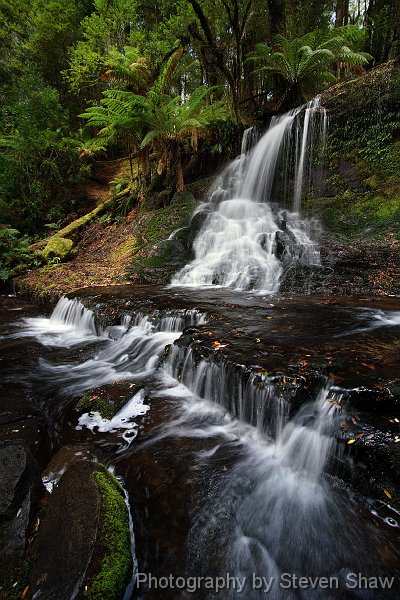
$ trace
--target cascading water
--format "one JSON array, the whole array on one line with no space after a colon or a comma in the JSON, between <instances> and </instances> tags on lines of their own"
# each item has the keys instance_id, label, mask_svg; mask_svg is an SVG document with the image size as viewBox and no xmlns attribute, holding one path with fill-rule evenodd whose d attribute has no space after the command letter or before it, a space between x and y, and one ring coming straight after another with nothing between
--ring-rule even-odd
<instances>
[{"instance_id":1,"label":"cascading water","mask_svg":"<svg viewBox=\"0 0 400 600\"><path fill-rule=\"evenodd\" d=\"M329 458L339 459L336 438L343 435L342 423L346 416L340 388L322 387L314 401L304 402L293 417L291 378L274 375L238 364L227 355L197 343L200 338L186 328L207 323L206 314L195 309L152 308L145 313L140 309L124 316L120 324L101 328L95 323L94 314L78 301L63 298L50 319L24 319L16 335L34 337L45 346L48 354L66 349L68 360L63 364L41 360L36 377L44 396L52 397L55 390L58 405L66 396L74 400L90 389L116 381L132 382L132 397L112 419L105 419L95 412L83 413L72 425L79 441L114 449L110 459L117 467L127 460L124 481L133 489L149 485L135 479L142 450L145 454L143 471L155 472L154 485L163 496L157 511L168 505L167 491L170 480L177 482L168 515L174 511L174 522L181 518L183 488L190 490L190 522L185 520L186 547L176 546L187 576L235 577L243 583L242 597L252 600L268 597L283 600L293 598L326 600L347 598L346 578L353 573L372 574L386 573L371 558L371 548L382 541L366 523L350 496L325 473ZM375 324L378 319L381 327L399 325L398 312L372 311L359 317ZM226 587L220 594L199 590L199 600L237 598L237 589ZM153 412L155 423L150 436L145 432L151 418L144 423L144 436L136 440L141 416ZM306 588L284 587L290 577L306 577L309 584ZM318 585L321 578L332 577L333 587L328 593ZM197 335L207 335L218 320L212 319ZM169 536L163 525L154 535ZM181 462L182 472L173 462L175 455ZM271 308L271 303L258 300L259 304ZM388 507L390 519L397 514ZM150 471L154 454L155 471ZM179 594L165 598L185 598ZM188 480L183 474L186 467L189 474ZM70 349L77 343L84 348Z\"/></svg>"},{"instance_id":2,"label":"cascading water","mask_svg":"<svg viewBox=\"0 0 400 600\"><path fill-rule=\"evenodd\" d=\"M268 130L254 147L251 132L246 130L243 140L241 157L235 160L223 173L221 185L211 196L209 202L201 206L197 212L204 212L205 220L193 244L195 258L173 277L171 286L219 286L242 290L252 290L260 294L272 294L278 291L284 271L296 265L320 266L320 255L317 246L310 238L313 222L299 217L300 200L307 160L311 157L312 146L323 141L327 125L326 113L317 99L304 107L300 107L278 117L273 117ZM293 204L295 213L281 207L290 205L289 191L291 179L294 179L293 190Z\"/></svg>"}]
</instances>

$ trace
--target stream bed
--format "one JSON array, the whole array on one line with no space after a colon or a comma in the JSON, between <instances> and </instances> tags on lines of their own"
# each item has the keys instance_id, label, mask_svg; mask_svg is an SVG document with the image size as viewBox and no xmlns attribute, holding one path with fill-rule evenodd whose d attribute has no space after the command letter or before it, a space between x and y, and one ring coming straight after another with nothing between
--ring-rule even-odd
<instances>
[{"instance_id":1,"label":"stream bed","mask_svg":"<svg viewBox=\"0 0 400 600\"><path fill-rule=\"evenodd\" d=\"M200 290L143 286L81 289L76 298L62 298L51 316L39 316L37 308L18 298L2 296L0 304L2 440L29 446L39 462L43 480L49 493L71 463L77 460L100 461L117 475L127 493L133 526L136 579L127 590L126 598L204 599L313 598L398 598L400 593L399 502L400 444L399 395L400 299L256 296L219 289ZM95 412L76 412L76 402L86 393L96 395L101 388L114 401L123 398L119 412L107 420ZM38 587L35 598L56 597L43 595Z\"/></svg>"}]
</instances>

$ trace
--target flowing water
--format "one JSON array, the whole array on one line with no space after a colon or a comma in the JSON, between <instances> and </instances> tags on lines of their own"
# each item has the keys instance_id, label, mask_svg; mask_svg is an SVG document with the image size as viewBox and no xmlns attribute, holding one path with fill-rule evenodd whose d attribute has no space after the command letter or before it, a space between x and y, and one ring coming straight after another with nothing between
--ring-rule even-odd
<instances>
[{"instance_id":1,"label":"flowing water","mask_svg":"<svg viewBox=\"0 0 400 600\"><path fill-rule=\"evenodd\" d=\"M315 221L302 218L299 213L304 177L315 146L322 148L327 126L326 111L320 106L318 98L305 107L300 107L278 117L273 117L267 131L253 148L254 138L250 130L246 130L243 140L242 155L229 166L222 175L220 184L210 197L209 202L202 205L198 211L204 213L204 222L193 244L195 258L173 277L172 285L193 287L217 285L238 290L251 290L263 295L277 293L284 272L297 266L320 267L320 252L312 237L318 227Z\"/></svg>"},{"instance_id":2,"label":"flowing water","mask_svg":"<svg viewBox=\"0 0 400 600\"><path fill-rule=\"evenodd\" d=\"M8 372L3 379L4 395L24 395L34 415L43 415L49 429L51 454L59 450L43 475L50 492L74 457L102 461L120 478L130 502L138 575L127 588L126 599L257 599L266 597L282 600L301 599L398 598L400 569L398 505L382 492L391 476L391 459L386 450L400 442L399 424L387 385L398 376L400 309L398 300L375 302L304 297L282 298L275 295L285 272L299 266L320 267L319 249L311 234L316 224L300 216L300 200L311 156L326 134L326 114L316 101L274 119L263 137L255 129L245 132L242 155L227 168L209 200L198 209L204 221L194 242L195 258L175 276L168 291L150 287L83 290L80 299L61 298L50 317L36 316L17 299L2 299L2 344L10 358L0 355ZM107 419L94 411L76 413L74 405L87 391L112 389L119 381L128 391L127 400L113 418ZM23 312L12 325L8 324L14 310ZM23 425L13 428L14 436L21 435Z\"/></svg>"},{"instance_id":3,"label":"flowing water","mask_svg":"<svg viewBox=\"0 0 400 600\"><path fill-rule=\"evenodd\" d=\"M392 503L366 498L335 474L338 464L352 468L344 450L347 438L340 425L355 414L348 405L349 390L361 388L375 378L367 368L361 374L343 361L343 384L338 387L322 376L301 401L296 401L294 375L282 377L280 368L267 372L258 351L259 344L252 331L261 337L265 348L277 348L277 358L298 339L297 353L287 354L285 362L299 364L296 358L314 351L317 356L334 356L336 365L353 351L359 355L366 346L376 349L387 339L386 358L377 360L378 377L391 377L395 371L392 353L398 353L399 309L395 302L377 310L370 306L326 306L322 302L278 301L242 299L236 304L222 291L210 298L208 290L193 297L193 291L172 298L162 291L143 288L141 301L133 301L130 291L128 312L123 310L120 325L99 325L94 312L75 300L61 299L50 318L28 316L4 332L3 340L9 344L25 340L42 348L40 357L30 371L21 364L9 367L10 378L17 376L50 416L55 447L73 447L77 454L100 459L112 468L123 483L130 498L138 561L139 598L245 598L270 598L396 598L398 587L374 589L374 578L398 576L399 556L397 545L400 517ZM96 413L75 414L73 404L87 390L117 381L132 382L132 397L110 421ZM46 486L51 489L67 467L64 463L58 471L46 472ZM143 298L153 295L155 304L144 315ZM288 325L291 338L279 327L279 318ZM172 577L164 590L157 586L163 577ZM358 574L372 582L358 587ZM105 295L100 304L111 304L112 298ZM252 356L262 361L257 367L251 364ZM323 586L326 577L330 582L329 593ZM214 336L221 340L215 350ZM133 597L138 594L135 583Z\"/></svg>"}]
</instances>

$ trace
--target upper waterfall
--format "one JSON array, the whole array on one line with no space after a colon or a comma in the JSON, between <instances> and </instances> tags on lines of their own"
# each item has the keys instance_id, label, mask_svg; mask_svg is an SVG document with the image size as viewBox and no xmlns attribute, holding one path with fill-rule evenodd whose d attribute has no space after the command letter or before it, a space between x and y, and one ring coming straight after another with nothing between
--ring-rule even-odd
<instances>
[{"instance_id":1,"label":"upper waterfall","mask_svg":"<svg viewBox=\"0 0 400 600\"><path fill-rule=\"evenodd\" d=\"M204 214L204 221L193 244L194 259L173 277L171 285L180 286L216 286L228 287L238 290L252 290L261 294L277 293L284 270L299 264L309 266L320 265L320 255L316 244L311 239L311 221L300 217L299 213L303 184L315 145L323 143L327 124L326 111L320 105L318 97L306 105L272 118L268 129L257 144L251 130L246 130L243 139L241 156L233 161L221 174L219 185L210 196L209 201L201 206L199 210Z\"/></svg>"}]
</instances>

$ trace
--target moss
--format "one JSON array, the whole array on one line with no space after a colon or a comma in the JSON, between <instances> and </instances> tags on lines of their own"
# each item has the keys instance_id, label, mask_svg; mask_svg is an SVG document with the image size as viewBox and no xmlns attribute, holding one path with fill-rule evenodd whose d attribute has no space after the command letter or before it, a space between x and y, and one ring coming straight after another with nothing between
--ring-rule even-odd
<instances>
[{"instance_id":1,"label":"moss","mask_svg":"<svg viewBox=\"0 0 400 600\"><path fill-rule=\"evenodd\" d=\"M383 194L372 193L362 194L347 190L330 198L308 198L306 204L307 208L319 215L324 226L330 230L350 238L355 238L366 235L371 239L383 237L390 231L400 238L400 197L390 198Z\"/></svg>"},{"instance_id":2,"label":"moss","mask_svg":"<svg viewBox=\"0 0 400 600\"><path fill-rule=\"evenodd\" d=\"M182 241L175 239L171 240L167 239L174 231L184 226L189 220L195 206L195 198L189 191L176 193L168 206L156 209L144 215L141 220L140 234L136 236L137 244L129 274L131 278L140 280L150 283L166 283L170 278L189 258L187 249Z\"/></svg>"},{"instance_id":3,"label":"moss","mask_svg":"<svg viewBox=\"0 0 400 600\"><path fill-rule=\"evenodd\" d=\"M376 175L375 175L368 178L364 181L364 184L370 188L374 189L379 187L380 185L380 183Z\"/></svg>"},{"instance_id":4,"label":"moss","mask_svg":"<svg viewBox=\"0 0 400 600\"><path fill-rule=\"evenodd\" d=\"M125 503L123 490L117 480L109 473L105 467L101 466L99 471L94 474L100 495L101 501L98 547L98 553L95 559L96 567L95 572L91 574L85 582L83 597L92 600L118 600L122 598L132 569L131 541L130 536L128 511Z\"/></svg>"},{"instance_id":5,"label":"moss","mask_svg":"<svg viewBox=\"0 0 400 600\"><path fill-rule=\"evenodd\" d=\"M188 192L184 192L175 194L171 203L169 206L155 210L151 214L144 229L143 237L149 241L154 241L163 239L172 233L177 228L181 226L190 217L195 205L195 201L193 195Z\"/></svg>"},{"instance_id":6,"label":"moss","mask_svg":"<svg viewBox=\"0 0 400 600\"><path fill-rule=\"evenodd\" d=\"M55 237L64 237L73 233L80 229L91 222L97 217L103 214L112 207L114 200L108 200L97 207L92 211L74 221L58 232Z\"/></svg>"},{"instance_id":7,"label":"moss","mask_svg":"<svg viewBox=\"0 0 400 600\"><path fill-rule=\"evenodd\" d=\"M61 237L54 237L51 238L42 252L43 258L47 259L55 257L59 257L61 259L67 258L70 253L73 246L73 240Z\"/></svg>"},{"instance_id":8,"label":"moss","mask_svg":"<svg viewBox=\"0 0 400 600\"><path fill-rule=\"evenodd\" d=\"M75 407L75 410L80 413L91 412L97 412L105 419L111 420L123 406L124 402L116 403L112 403L107 399L99 397L93 392L87 392L78 402Z\"/></svg>"},{"instance_id":9,"label":"moss","mask_svg":"<svg viewBox=\"0 0 400 600\"><path fill-rule=\"evenodd\" d=\"M332 87L323 94L323 102L329 110L330 120L324 166L330 174L331 191L334 197L315 200L308 206L319 213L325 226L333 231L349 237L378 238L393 233L400 235L399 191L400 187L400 142L398 138L400 91L400 69L394 61L390 61L353 80L344 82Z\"/></svg>"},{"instance_id":10,"label":"moss","mask_svg":"<svg viewBox=\"0 0 400 600\"><path fill-rule=\"evenodd\" d=\"M112 259L118 259L134 252L139 246L139 240L137 236L133 236L123 244L116 249L112 255Z\"/></svg>"},{"instance_id":11,"label":"moss","mask_svg":"<svg viewBox=\"0 0 400 600\"><path fill-rule=\"evenodd\" d=\"M32 561L32 556L24 556L24 557L19 560L17 565L14 565L12 561L8 561L8 564L3 565L0 589L0 600L19 600L24 597L27 597L27 588L29 587L30 573Z\"/></svg>"},{"instance_id":12,"label":"moss","mask_svg":"<svg viewBox=\"0 0 400 600\"><path fill-rule=\"evenodd\" d=\"M83 396L79 400L74 409L79 413L90 412L98 412L102 418L111 420L123 407L129 399L133 397L142 387L131 382L120 381L108 384L90 390Z\"/></svg>"}]
</instances>

